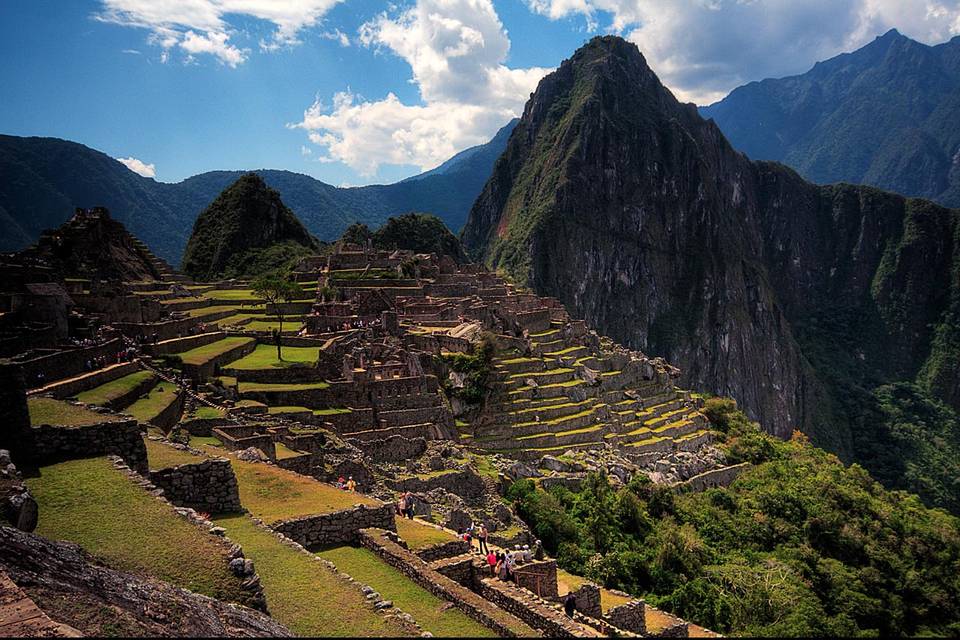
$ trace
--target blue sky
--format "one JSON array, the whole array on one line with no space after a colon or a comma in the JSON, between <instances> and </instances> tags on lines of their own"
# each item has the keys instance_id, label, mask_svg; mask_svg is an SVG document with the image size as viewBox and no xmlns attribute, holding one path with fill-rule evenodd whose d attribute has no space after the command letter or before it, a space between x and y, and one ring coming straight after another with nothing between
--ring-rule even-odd
<instances>
[{"instance_id":1,"label":"blue sky","mask_svg":"<svg viewBox=\"0 0 960 640\"><path fill-rule=\"evenodd\" d=\"M656 72L681 98L706 104L746 81L802 72L818 60L862 45L892 27L931 44L960 33L960 0L757 0L747 3L730 0L412 0L395 4L362 0L0 0L0 133L52 136L78 141L126 162L137 171L170 182L212 169L281 168L306 173L334 185L391 182L434 166L455 152L486 140L511 117L518 114L537 81L593 34L614 32L636 41Z\"/></svg>"}]
</instances>

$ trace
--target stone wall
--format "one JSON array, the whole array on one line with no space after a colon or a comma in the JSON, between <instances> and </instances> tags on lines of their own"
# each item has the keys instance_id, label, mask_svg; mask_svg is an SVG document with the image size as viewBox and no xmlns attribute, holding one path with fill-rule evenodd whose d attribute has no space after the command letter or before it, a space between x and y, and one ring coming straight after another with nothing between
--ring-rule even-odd
<instances>
[{"instance_id":1,"label":"stone wall","mask_svg":"<svg viewBox=\"0 0 960 640\"><path fill-rule=\"evenodd\" d=\"M417 556L426 562L433 562L444 558L448 558L469 553L471 550L471 544L464 540L456 539L447 542L433 545L415 552Z\"/></svg>"},{"instance_id":2,"label":"stone wall","mask_svg":"<svg viewBox=\"0 0 960 640\"><path fill-rule=\"evenodd\" d=\"M10 450L14 461L27 462L34 458L33 442L30 418L25 393L25 383L21 366L8 360L0 360L0 448Z\"/></svg>"},{"instance_id":3,"label":"stone wall","mask_svg":"<svg viewBox=\"0 0 960 640\"><path fill-rule=\"evenodd\" d=\"M601 619L602 615L600 588L595 584L589 582L582 585L571 593L575 599L575 604L576 610L586 615L597 619ZM619 627L624 628L619 625L614 624Z\"/></svg>"},{"instance_id":4,"label":"stone wall","mask_svg":"<svg viewBox=\"0 0 960 640\"><path fill-rule=\"evenodd\" d=\"M614 607L608 610L604 618L616 627L635 633L643 635L646 635L645 610L645 604L643 600L634 600L625 604Z\"/></svg>"},{"instance_id":5,"label":"stone wall","mask_svg":"<svg viewBox=\"0 0 960 640\"><path fill-rule=\"evenodd\" d=\"M374 440L363 442L357 440L356 445L362 450L365 455L375 462L400 462L421 456L427 450L427 441L423 438L408 438L398 435L394 435L382 440Z\"/></svg>"},{"instance_id":6,"label":"stone wall","mask_svg":"<svg viewBox=\"0 0 960 640\"><path fill-rule=\"evenodd\" d=\"M275 466L304 475L312 476L314 473L314 468L321 464L323 459L322 455L318 453L304 453L306 454L285 458L279 458L275 460Z\"/></svg>"},{"instance_id":7,"label":"stone wall","mask_svg":"<svg viewBox=\"0 0 960 640\"><path fill-rule=\"evenodd\" d=\"M376 530L365 530L360 532L360 544L376 553L381 559L436 596L452 604L473 619L496 632L501 637L514 637L535 635L532 628L464 586L432 569L422 560L408 550L386 537L385 532Z\"/></svg>"},{"instance_id":8,"label":"stone wall","mask_svg":"<svg viewBox=\"0 0 960 640\"><path fill-rule=\"evenodd\" d=\"M549 637L580 637L590 635L581 626L546 602L525 589L522 589L511 583L492 578L481 580L480 593L485 599Z\"/></svg>"},{"instance_id":9,"label":"stone wall","mask_svg":"<svg viewBox=\"0 0 960 640\"><path fill-rule=\"evenodd\" d=\"M150 474L150 479L154 484L163 489L167 499L178 506L191 508L204 513L227 513L242 511L237 480L229 460L222 458L215 458L155 471Z\"/></svg>"},{"instance_id":10,"label":"stone wall","mask_svg":"<svg viewBox=\"0 0 960 640\"><path fill-rule=\"evenodd\" d=\"M474 566L475 562L480 563L474 556L466 555L450 558L442 558L431 563L431 568L441 574L468 588L475 589L477 570Z\"/></svg>"},{"instance_id":11,"label":"stone wall","mask_svg":"<svg viewBox=\"0 0 960 640\"><path fill-rule=\"evenodd\" d=\"M86 361L99 357L111 358L123 348L121 339L112 339L100 345L90 347L64 350L45 354L19 362L28 387L33 388L38 373L43 373L47 383L53 381L78 375L84 373Z\"/></svg>"},{"instance_id":12,"label":"stone wall","mask_svg":"<svg viewBox=\"0 0 960 640\"><path fill-rule=\"evenodd\" d=\"M702 492L709 488L729 486L743 471L750 467L750 463L746 462L739 464L715 469L696 475L681 483L675 485L677 489L685 491L698 492Z\"/></svg>"},{"instance_id":13,"label":"stone wall","mask_svg":"<svg viewBox=\"0 0 960 640\"><path fill-rule=\"evenodd\" d=\"M441 488L465 498L481 496L485 490L483 479L471 470L460 471L450 470L441 474L422 478L415 476L387 482L389 486L398 491L409 491L415 493L426 493L437 488Z\"/></svg>"},{"instance_id":14,"label":"stone wall","mask_svg":"<svg viewBox=\"0 0 960 640\"><path fill-rule=\"evenodd\" d=\"M180 353L216 342L224 338L226 334L222 332L210 332L179 338L173 338L165 340L156 344L148 344L144 346L144 351L150 355L158 356L176 353Z\"/></svg>"},{"instance_id":15,"label":"stone wall","mask_svg":"<svg viewBox=\"0 0 960 640\"><path fill-rule=\"evenodd\" d=\"M156 334L159 341L182 337L200 324L200 318L188 317L168 321L153 323L114 323L113 326L127 336L135 338L141 336L148 338Z\"/></svg>"},{"instance_id":16,"label":"stone wall","mask_svg":"<svg viewBox=\"0 0 960 640\"><path fill-rule=\"evenodd\" d=\"M514 571L517 585L526 589L547 600L554 600L558 598L557 564L555 560L548 560L544 561L536 561L518 565Z\"/></svg>"},{"instance_id":17,"label":"stone wall","mask_svg":"<svg viewBox=\"0 0 960 640\"><path fill-rule=\"evenodd\" d=\"M81 377L75 378L45 387L44 393L49 393L57 398L65 398L74 396L82 392L136 372L141 368L134 362L128 362L115 366L111 366L97 370Z\"/></svg>"},{"instance_id":18,"label":"stone wall","mask_svg":"<svg viewBox=\"0 0 960 640\"><path fill-rule=\"evenodd\" d=\"M131 468L145 474L148 470L146 449L136 420L129 420L106 422L88 426L66 427L43 425L32 427L33 444L37 461L42 464L60 460L109 455L120 456Z\"/></svg>"},{"instance_id":19,"label":"stone wall","mask_svg":"<svg viewBox=\"0 0 960 640\"><path fill-rule=\"evenodd\" d=\"M18 529L29 532L34 530L38 521L38 505L25 484L12 460L8 450L0 449L0 523L6 522Z\"/></svg>"},{"instance_id":20,"label":"stone wall","mask_svg":"<svg viewBox=\"0 0 960 640\"><path fill-rule=\"evenodd\" d=\"M178 423L183 411L186 399L186 394L181 389L174 400L157 415L150 419L148 422L164 431L169 431Z\"/></svg>"},{"instance_id":21,"label":"stone wall","mask_svg":"<svg viewBox=\"0 0 960 640\"><path fill-rule=\"evenodd\" d=\"M312 515L278 522L270 525L272 529L306 547L310 547L355 542L361 529L374 528L396 531L393 505L384 504L379 506L371 507L364 505L357 505L352 508L324 514Z\"/></svg>"}]
</instances>

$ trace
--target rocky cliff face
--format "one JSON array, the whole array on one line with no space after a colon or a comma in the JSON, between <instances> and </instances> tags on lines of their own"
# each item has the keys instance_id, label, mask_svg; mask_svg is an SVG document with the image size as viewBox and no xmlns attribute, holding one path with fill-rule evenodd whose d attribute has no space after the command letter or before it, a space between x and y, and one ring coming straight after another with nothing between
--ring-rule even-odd
<instances>
[{"instance_id":1,"label":"rocky cliff face","mask_svg":"<svg viewBox=\"0 0 960 640\"><path fill-rule=\"evenodd\" d=\"M594 38L540 83L470 215L462 237L467 249L543 294L560 298L572 313L625 345L665 357L682 369L685 385L734 397L768 429L784 437L799 427L839 453L853 456L856 445L840 383L870 388L881 380L923 377L946 398L958 402L957 352L938 346L957 343L956 309L960 308L958 212L860 186L812 186L782 164L754 163L731 147L715 124L701 118L693 105L680 104L661 84L635 46L617 37Z\"/></svg>"},{"instance_id":2,"label":"rocky cliff face","mask_svg":"<svg viewBox=\"0 0 960 640\"><path fill-rule=\"evenodd\" d=\"M220 194L197 218L183 260L183 271L198 280L251 275L279 266L298 255L315 252L320 246L299 220L283 203L278 192L268 187L262 178L256 174L250 173L244 175Z\"/></svg>"}]
</instances>

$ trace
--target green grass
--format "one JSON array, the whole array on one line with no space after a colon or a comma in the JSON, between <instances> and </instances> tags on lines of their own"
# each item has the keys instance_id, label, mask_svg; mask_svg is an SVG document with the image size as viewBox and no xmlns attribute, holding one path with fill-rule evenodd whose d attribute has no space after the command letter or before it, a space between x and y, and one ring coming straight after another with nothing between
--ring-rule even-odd
<instances>
[{"instance_id":1,"label":"green grass","mask_svg":"<svg viewBox=\"0 0 960 640\"><path fill-rule=\"evenodd\" d=\"M296 413L311 412L312 410L306 407L294 406L272 406L268 408L268 413L273 415L277 414Z\"/></svg>"},{"instance_id":2,"label":"green grass","mask_svg":"<svg viewBox=\"0 0 960 640\"><path fill-rule=\"evenodd\" d=\"M247 370L256 370L274 368L285 368L297 364L313 365L317 361L320 349L319 347L282 347L283 360L278 360L276 345L259 344L252 353L230 364L230 369ZM293 323L284 323L292 327Z\"/></svg>"},{"instance_id":3,"label":"green grass","mask_svg":"<svg viewBox=\"0 0 960 640\"><path fill-rule=\"evenodd\" d=\"M35 426L45 424L64 426L85 426L120 420L117 416L97 413L85 408L73 405L64 401L41 397L31 397L27 402L31 423Z\"/></svg>"},{"instance_id":4,"label":"green grass","mask_svg":"<svg viewBox=\"0 0 960 640\"><path fill-rule=\"evenodd\" d=\"M370 550L346 546L341 546L322 551L317 554L335 563L340 570L369 585L404 611L412 615L423 628L439 637L494 637L494 632L468 617L463 613L421 587L396 569L386 564Z\"/></svg>"},{"instance_id":5,"label":"green grass","mask_svg":"<svg viewBox=\"0 0 960 640\"><path fill-rule=\"evenodd\" d=\"M307 637L329 636L340 637L386 637L401 635L404 630L373 610L357 587L342 580L333 572L307 555L282 544L270 533L255 526L248 516L236 515L216 518L216 523L227 529L229 537L243 547L245 556L253 560L262 584L271 615L299 635Z\"/></svg>"},{"instance_id":6,"label":"green grass","mask_svg":"<svg viewBox=\"0 0 960 640\"><path fill-rule=\"evenodd\" d=\"M200 294L204 298L218 300L241 300L256 299L251 289L232 289L228 290L222 289L214 289Z\"/></svg>"},{"instance_id":7,"label":"green grass","mask_svg":"<svg viewBox=\"0 0 960 640\"><path fill-rule=\"evenodd\" d=\"M352 413L352 409L344 407L327 407L329 408L317 409L313 411L314 415L319 416L327 416L344 414L348 414Z\"/></svg>"},{"instance_id":8,"label":"green grass","mask_svg":"<svg viewBox=\"0 0 960 640\"><path fill-rule=\"evenodd\" d=\"M190 417L198 419L216 419L225 416L219 408L202 405L197 407L190 416Z\"/></svg>"},{"instance_id":9,"label":"green grass","mask_svg":"<svg viewBox=\"0 0 960 640\"><path fill-rule=\"evenodd\" d=\"M75 542L116 569L151 575L198 593L229 601L241 601L245 599L240 580L231 575L227 567L224 550L209 533L178 516L169 505L161 502L118 472L106 458L92 458L65 462L40 468L38 477L28 478L27 483L40 508L41 517L36 533L49 538Z\"/></svg>"},{"instance_id":10,"label":"green grass","mask_svg":"<svg viewBox=\"0 0 960 640\"><path fill-rule=\"evenodd\" d=\"M284 459L302 456L305 452L296 451L291 449L282 443L278 442L275 444L275 448L277 459Z\"/></svg>"},{"instance_id":11,"label":"green grass","mask_svg":"<svg viewBox=\"0 0 960 640\"><path fill-rule=\"evenodd\" d=\"M248 331L267 332L271 332L275 329L281 331L280 322L260 321L256 320L243 325L243 329ZM299 332L304 326L302 322L298 321L284 321L282 331L286 334L293 332ZM292 349L295 347L287 347Z\"/></svg>"},{"instance_id":12,"label":"green grass","mask_svg":"<svg viewBox=\"0 0 960 640\"><path fill-rule=\"evenodd\" d=\"M212 436L191 436L190 441L190 446L197 448L201 447L206 448L212 447L214 448L218 448L222 447L222 442L217 437L210 435Z\"/></svg>"},{"instance_id":13,"label":"green grass","mask_svg":"<svg viewBox=\"0 0 960 640\"><path fill-rule=\"evenodd\" d=\"M134 403L125 409L124 412L132 416L141 422L147 422L154 418L175 401L178 394L178 389L175 385L165 382L163 382L150 391L147 395L139 399Z\"/></svg>"},{"instance_id":14,"label":"green grass","mask_svg":"<svg viewBox=\"0 0 960 640\"><path fill-rule=\"evenodd\" d=\"M377 501L357 493L348 492L310 478L269 465L230 459L239 484L241 503L254 516L268 523L307 515L325 513L349 508L358 503L376 505Z\"/></svg>"},{"instance_id":15,"label":"green grass","mask_svg":"<svg viewBox=\"0 0 960 640\"><path fill-rule=\"evenodd\" d=\"M184 364L201 365L232 349L244 344L248 344L254 341L254 338L244 337L228 337L221 340L177 354L176 354Z\"/></svg>"},{"instance_id":16,"label":"green grass","mask_svg":"<svg viewBox=\"0 0 960 640\"><path fill-rule=\"evenodd\" d=\"M153 471L183 464L195 464L203 461L204 457L194 455L186 451L180 450L163 443L145 438L145 442L150 470Z\"/></svg>"},{"instance_id":17,"label":"green grass","mask_svg":"<svg viewBox=\"0 0 960 640\"><path fill-rule=\"evenodd\" d=\"M240 393L249 392L272 392L305 390L316 389L325 389L330 386L327 382L319 381L320 382L302 383L281 383L277 384L271 383L263 383L243 382L239 384L239 389Z\"/></svg>"},{"instance_id":18,"label":"green grass","mask_svg":"<svg viewBox=\"0 0 960 640\"><path fill-rule=\"evenodd\" d=\"M191 317L199 317L201 318L223 312L230 311L236 312L243 311L248 311L256 308L251 306L241 307L237 305L212 305L214 306L201 307L185 311Z\"/></svg>"},{"instance_id":19,"label":"green grass","mask_svg":"<svg viewBox=\"0 0 960 640\"><path fill-rule=\"evenodd\" d=\"M400 536L407 544L410 549L415 551L432 546L456 540L456 536L446 530L438 529L432 525L409 519L397 517L396 521L397 531Z\"/></svg>"},{"instance_id":20,"label":"green grass","mask_svg":"<svg viewBox=\"0 0 960 640\"><path fill-rule=\"evenodd\" d=\"M154 378L154 373L147 371L139 371L111 381L77 395L77 399L81 402L88 404L103 406L123 396L139 386L147 380Z\"/></svg>"}]
</instances>

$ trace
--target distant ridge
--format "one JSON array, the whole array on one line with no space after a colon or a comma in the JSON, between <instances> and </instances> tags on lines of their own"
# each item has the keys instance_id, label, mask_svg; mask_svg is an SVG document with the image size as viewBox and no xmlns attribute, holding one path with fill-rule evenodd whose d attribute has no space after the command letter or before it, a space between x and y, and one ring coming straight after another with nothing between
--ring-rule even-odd
<instances>
[{"instance_id":1,"label":"distant ridge","mask_svg":"<svg viewBox=\"0 0 960 640\"><path fill-rule=\"evenodd\" d=\"M817 63L810 71L796 76L752 82L736 89L721 101L700 110L703 116L714 119L731 143L753 159L782 161L798 170L804 177L818 183L846 182L868 184L912 196L926 197L952 207L960 206L960 86L960 36L938 46L927 46L892 30L858 50Z\"/></svg>"},{"instance_id":2,"label":"distant ridge","mask_svg":"<svg viewBox=\"0 0 960 640\"><path fill-rule=\"evenodd\" d=\"M106 154L77 143L55 138L0 136L0 251L16 251L36 241L42 230L59 227L77 207L103 206L157 254L172 264L179 264L196 217L222 191L247 171L216 171L200 174L171 185L140 176ZM434 170L395 184L347 188L338 188L303 174L279 170L255 170L269 186L279 191L285 203L319 240L336 240L349 225L357 221L377 228L391 216L417 211L434 213L451 229L458 233L495 160L502 151L516 121L505 126L490 142L464 151Z\"/></svg>"}]
</instances>

